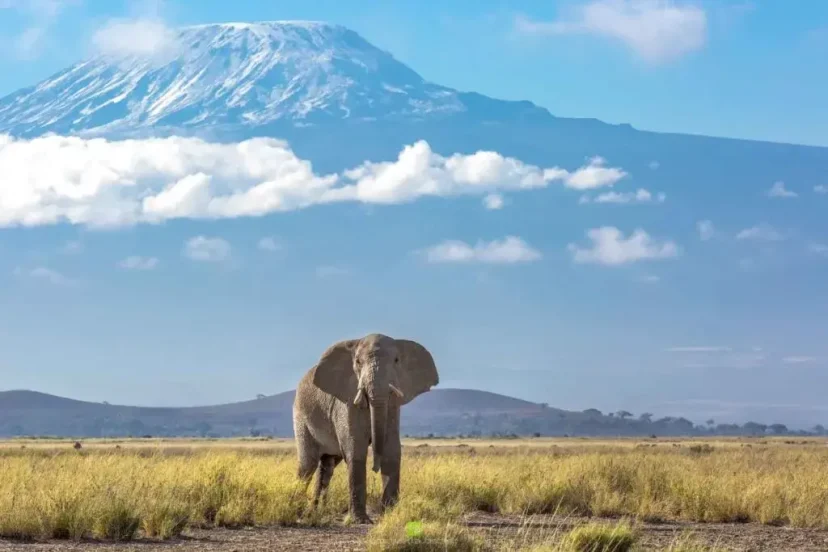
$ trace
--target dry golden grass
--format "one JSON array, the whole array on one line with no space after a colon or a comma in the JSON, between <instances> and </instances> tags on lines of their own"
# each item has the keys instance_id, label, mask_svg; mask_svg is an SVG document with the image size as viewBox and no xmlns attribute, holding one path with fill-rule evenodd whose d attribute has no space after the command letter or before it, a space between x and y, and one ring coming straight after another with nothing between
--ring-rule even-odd
<instances>
[{"instance_id":1,"label":"dry golden grass","mask_svg":"<svg viewBox=\"0 0 828 552\"><path fill-rule=\"evenodd\" d=\"M458 447L458 440L407 444L403 466L401 503L373 526L368 545L373 550L482 550L491 545L461 524L463 514L480 511L530 516L534 514L626 516L632 519L675 519L706 522L743 521L828 528L828 448L823 441L786 443L782 440L753 441L749 448L744 440L658 442L657 447L640 440L593 442L576 440L530 440L501 447L502 442L463 441L470 446ZM340 520L347 509L347 478L344 464L336 470L325 505L310 515L306 510L310 491L295 479L295 459L291 442L257 441L93 441L74 451L70 441L9 441L0 446L0 536L8 538L96 538L126 540L141 536L172 538L187 527L324 524ZM619 528L614 541L603 526L583 529L575 535L551 534L515 549L564 550L625 550L629 548L589 548L589 542L634 542L634 530ZM380 476L369 471L369 504L376 506L381 490ZM676 543L674 550L703 550L690 543ZM423 522L413 536L406 531L406 523ZM628 530L629 539L617 536Z\"/></svg>"}]
</instances>

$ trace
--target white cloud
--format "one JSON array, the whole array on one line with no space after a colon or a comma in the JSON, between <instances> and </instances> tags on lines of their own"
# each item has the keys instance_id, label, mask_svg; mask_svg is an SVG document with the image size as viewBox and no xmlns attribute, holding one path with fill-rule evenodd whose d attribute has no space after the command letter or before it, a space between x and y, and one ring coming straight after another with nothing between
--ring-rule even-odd
<instances>
[{"instance_id":1,"label":"white cloud","mask_svg":"<svg viewBox=\"0 0 828 552\"><path fill-rule=\"evenodd\" d=\"M767 196L771 198L795 198L799 195L795 192L786 188L785 183L781 181L776 181L772 186L767 192Z\"/></svg>"},{"instance_id":2,"label":"white cloud","mask_svg":"<svg viewBox=\"0 0 828 552\"><path fill-rule=\"evenodd\" d=\"M658 64L668 62L703 48L707 40L707 15L701 7L688 3L677 4L671 0L593 0L575 8L569 17L550 22L540 22L519 16L515 22L517 31L527 34L543 35L590 34L608 38L624 44L647 63Z\"/></svg>"},{"instance_id":3,"label":"white cloud","mask_svg":"<svg viewBox=\"0 0 828 552\"><path fill-rule=\"evenodd\" d=\"M572 189L581 191L594 189L611 186L628 175L626 172L619 168L605 167L606 160L598 155L589 159L588 164L571 173L561 169L547 169L544 173L545 178L549 180L555 180L559 179L563 180L565 186Z\"/></svg>"},{"instance_id":4,"label":"white cloud","mask_svg":"<svg viewBox=\"0 0 828 552\"><path fill-rule=\"evenodd\" d=\"M273 237L268 236L260 239L257 244L258 249L269 252L275 252L281 250L283 247L280 241Z\"/></svg>"},{"instance_id":5,"label":"white cloud","mask_svg":"<svg viewBox=\"0 0 828 552\"><path fill-rule=\"evenodd\" d=\"M828 194L828 186L824 185L817 185L815 186L814 187L814 192L820 194Z\"/></svg>"},{"instance_id":6,"label":"white cloud","mask_svg":"<svg viewBox=\"0 0 828 552\"><path fill-rule=\"evenodd\" d=\"M491 210L497 210L503 208L504 204L504 200L502 195L498 194L490 194L484 197L483 202L486 209Z\"/></svg>"},{"instance_id":7,"label":"white cloud","mask_svg":"<svg viewBox=\"0 0 828 552\"><path fill-rule=\"evenodd\" d=\"M149 19L123 19L111 20L94 32L91 43L98 53L105 56L117 58L127 58L136 57L147 59L167 60L177 54L180 46L177 33L161 20Z\"/></svg>"},{"instance_id":8,"label":"white cloud","mask_svg":"<svg viewBox=\"0 0 828 552\"><path fill-rule=\"evenodd\" d=\"M652 170L657 170L659 167L660 169L660 163L657 161L651 161L648 166Z\"/></svg>"},{"instance_id":9,"label":"white cloud","mask_svg":"<svg viewBox=\"0 0 828 552\"><path fill-rule=\"evenodd\" d=\"M662 192L655 195L645 189L639 189L634 192L608 192L598 195L594 200L595 203L612 203L619 204L642 203L663 203L666 199L666 194ZM584 203L589 202L588 198L586 201L581 201Z\"/></svg>"},{"instance_id":10,"label":"white cloud","mask_svg":"<svg viewBox=\"0 0 828 552\"><path fill-rule=\"evenodd\" d=\"M38 267L27 270L17 267L14 272L18 276L24 276L45 281L53 285L60 286L69 286L74 285L75 281L67 277L55 270L44 267Z\"/></svg>"},{"instance_id":11,"label":"white cloud","mask_svg":"<svg viewBox=\"0 0 828 552\"><path fill-rule=\"evenodd\" d=\"M479 241L473 246L465 242L457 240L448 240L428 248L425 252L427 261L431 263L467 263L508 264L523 263L536 261L542 258L542 254L530 246L520 238L515 236L508 236L501 240L494 240L489 242Z\"/></svg>"},{"instance_id":12,"label":"white cloud","mask_svg":"<svg viewBox=\"0 0 828 552\"><path fill-rule=\"evenodd\" d=\"M184 256L194 261L207 262L221 262L229 259L231 251L231 246L226 240L219 238L210 238L203 236L196 236L185 243L183 251Z\"/></svg>"},{"instance_id":13,"label":"white cloud","mask_svg":"<svg viewBox=\"0 0 828 552\"><path fill-rule=\"evenodd\" d=\"M782 362L786 364L800 364L813 363L817 361L817 357L807 356L790 356L782 358Z\"/></svg>"},{"instance_id":14,"label":"white cloud","mask_svg":"<svg viewBox=\"0 0 828 552\"><path fill-rule=\"evenodd\" d=\"M197 138L177 137L116 141L49 135L25 141L0 134L0 171L5 183L0 189L0 226L38 226L65 222L100 227L159 222L175 218L208 219L250 217L305 208L316 204L348 201L375 204L405 203L426 196L490 195L497 192L539 189L555 182L580 190L612 185L627 174L619 168L604 167L604 159L592 158L588 164L572 172L556 167L543 169L490 151L445 157L434 153L424 140L404 148L394 162L368 162L339 174L316 175L310 163L297 157L285 141L269 138L256 138L237 143L211 143Z\"/></svg>"},{"instance_id":15,"label":"white cloud","mask_svg":"<svg viewBox=\"0 0 828 552\"><path fill-rule=\"evenodd\" d=\"M710 353L731 352L732 348L728 346L679 346L677 347L672 347L665 349L667 352L682 353Z\"/></svg>"},{"instance_id":16,"label":"white cloud","mask_svg":"<svg viewBox=\"0 0 828 552\"><path fill-rule=\"evenodd\" d=\"M139 270L143 271L156 269L160 261L155 257L129 256L118 263L119 267L126 270Z\"/></svg>"},{"instance_id":17,"label":"white cloud","mask_svg":"<svg viewBox=\"0 0 828 552\"><path fill-rule=\"evenodd\" d=\"M702 220L697 223L697 229L699 234L699 238L703 241L707 241L711 239L715 236L715 228L711 220Z\"/></svg>"},{"instance_id":18,"label":"white cloud","mask_svg":"<svg viewBox=\"0 0 828 552\"><path fill-rule=\"evenodd\" d=\"M740 231L735 238L738 240L748 240L771 241L780 241L784 239L784 236L777 230L771 226L766 224L761 224Z\"/></svg>"},{"instance_id":19,"label":"white cloud","mask_svg":"<svg viewBox=\"0 0 828 552\"><path fill-rule=\"evenodd\" d=\"M667 259L676 257L680 255L680 248L672 241L659 241L652 238L643 229L637 229L626 239L618 228L606 226L589 230L586 234L592 243L590 248L582 248L570 243L567 248L573 253L573 260L577 263L592 263L610 266L616 266L643 260Z\"/></svg>"}]
</instances>

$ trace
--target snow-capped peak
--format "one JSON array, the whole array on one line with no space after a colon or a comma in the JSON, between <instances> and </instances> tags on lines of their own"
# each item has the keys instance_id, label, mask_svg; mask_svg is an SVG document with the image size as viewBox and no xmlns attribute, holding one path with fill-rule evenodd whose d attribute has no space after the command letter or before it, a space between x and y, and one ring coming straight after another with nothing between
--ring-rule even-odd
<instances>
[{"instance_id":1,"label":"snow-capped peak","mask_svg":"<svg viewBox=\"0 0 828 552\"><path fill-rule=\"evenodd\" d=\"M273 21L248 23L239 22L188 26L176 30L167 56L115 56L104 53L70 67L35 86L0 99L0 132L29 135L51 131L60 133L101 132L157 127L192 128L217 125L254 127L279 122L310 123L331 120L411 120L456 114L469 111L461 92L427 82L415 72L347 27L314 21Z\"/></svg>"}]
</instances>

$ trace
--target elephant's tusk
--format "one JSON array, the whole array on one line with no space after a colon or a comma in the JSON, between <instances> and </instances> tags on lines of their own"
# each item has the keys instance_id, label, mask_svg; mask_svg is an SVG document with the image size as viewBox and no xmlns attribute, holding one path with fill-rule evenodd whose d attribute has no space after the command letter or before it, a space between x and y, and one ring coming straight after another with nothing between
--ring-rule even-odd
<instances>
[{"instance_id":1,"label":"elephant's tusk","mask_svg":"<svg viewBox=\"0 0 828 552\"><path fill-rule=\"evenodd\" d=\"M398 388L392 384L388 384L392 392L400 398L403 398L404 396L403 392Z\"/></svg>"},{"instance_id":2,"label":"elephant's tusk","mask_svg":"<svg viewBox=\"0 0 828 552\"><path fill-rule=\"evenodd\" d=\"M354 404L358 406L362 405L364 401L364 393L362 388L359 388L356 396L354 400Z\"/></svg>"}]
</instances>

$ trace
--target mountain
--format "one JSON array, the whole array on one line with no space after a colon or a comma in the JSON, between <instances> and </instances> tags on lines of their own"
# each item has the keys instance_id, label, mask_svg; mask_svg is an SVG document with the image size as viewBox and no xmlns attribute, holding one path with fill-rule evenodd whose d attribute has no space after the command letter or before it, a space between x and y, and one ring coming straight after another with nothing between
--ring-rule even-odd
<instances>
[{"instance_id":1,"label":"mountain","mask_svg":"<svg viewBox=\"0 0 828 552\"><path fill-rule=\"evenodd\" d=\"M459 115L476 117L516 119L551 119L549 112L528 102L497 101L475 93L464 93L425 81L419 74L345 27L317 22L275 22L201 25L181 28L165 56L120 58L102 55L77 63L42 82L0 99L0 131L22 136L56 133L107 133L151 129L156 132L166 128L181 130L222 127L255 128L279 122L303 125L336 121L407 121L433 120Z\"/></svg>"},{"instance_id":2,"label":"mountain","mask_svg":"<svg viewBox=\"0 0 828 552\"><path fill-rule=\"evenodd\" d=\"M656 159L662 168L656 174L682 190L698 189L701 182L714 196L696 199L705 204L722 200L717 191L768 179L820 181L828 164L828 148L640 131L627 124L609 124L596 119L559 117L528 101L505 101L428 82L413 70L348 28L319 22L276 21L189 26L178 29L169 50L152 58L97 56L79 62L37 84L0 98L0 132L28 139L48 133L106 137L112 139L176 135L193 136L223 142L266 136L287 140L294 151L321 173L353 168L367 161L394 160L404 146L425 139L439 155L490 150L540 166L579 166L596 154L630 170L645 169ZM646 186L654 171L639 170L635 176L638 185Z\"/></svg>"}]
</instances>

